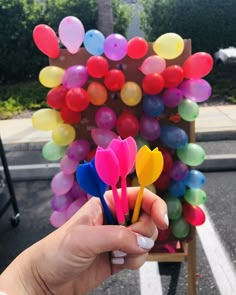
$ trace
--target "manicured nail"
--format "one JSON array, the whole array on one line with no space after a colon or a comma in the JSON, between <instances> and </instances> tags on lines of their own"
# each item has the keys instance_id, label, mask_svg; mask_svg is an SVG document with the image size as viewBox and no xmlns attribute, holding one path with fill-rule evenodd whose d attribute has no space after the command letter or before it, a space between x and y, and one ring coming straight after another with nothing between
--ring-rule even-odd
<instances>
[{"instance_id":1,"label":"manicured nail","mask_svg":"<svg viewBox=\"0 0 236 295\"><path fill-rule=\"evenodd\" d=\"M124 264L124 258L120 257L121 258L113 258L111 259L111 263L116 265L120 265Z\"/></svg>"},{"instance_id":2,"label":"manicured nail","mask_svg":"<svg viewBox=\"0 0 236 295\"><path fill-rule=\"evenodd\" d=\"M113 258L114 257L116 258L123 257L127 256L127 253L124 252L119 250L116 250L112 251Z\"/></svg>"},{"instance_id":3,"label":"manicured nail","mask_svg":"<svg viewBox=\"0 0 236 295\"><path fill-rule=\"evenodd\" d=\"M154 246L154 241L150 238L145 237L143 236L137 235L137 242L139 247L144 249L149 250Z\"/></svg>"},{"instance_id":4,"label":"manicured nail","mask_svg":"<svg viewBox=\"0 0 236 295\"><path fill-rule=\"evenodd\" d=\"M169 219L167 214L165 214L164 219L165 223L167 226L168 228L169 226Z\"/></svg>"}]
</instances>

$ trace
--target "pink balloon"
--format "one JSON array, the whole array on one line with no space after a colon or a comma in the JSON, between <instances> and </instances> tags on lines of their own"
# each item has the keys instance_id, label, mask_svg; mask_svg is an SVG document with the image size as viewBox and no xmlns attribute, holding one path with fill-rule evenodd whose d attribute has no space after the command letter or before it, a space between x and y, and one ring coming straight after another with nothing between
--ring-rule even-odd
<instances>
[{"instance_id":1,"label":"pink balloon","mask_svg":"<svg viewBox=\"0 0 236 295\"><path fill-rule=\"evenodd\" d=\"M111 34L105 39L104 48L104 54L111 60L117 61L120 60L126 56L127 52L128 44L127 46L127 41L125 37L119 34Z\"/></svg>"},{"instance_id":2,"label":"pink balloon","mask_svg":"<svg viewBox=\"0 0 236 295\"><path fill-rule=\"evenodd\" d=\"M90 150L91 146L89 142L89 141L82 139L78 139L80 140L76 140L69 145L67 149L67 153L68 157L75 161L79 162L78 163L86 158Z\"/></svg>"},{"instance_id":3,"label":"pink balloon","mask_svg":"<svg viewBox=\"0 0 236 295\"><path fill-rule=\"evenodd\" d=\"M67 193L71 188L73 184L74 180L74 175L70 174L66 174L62 172L58 172L53 178L51 182L51 188L55 195L62 195Z\"/></svg>"},{"instance_id":4,"label":"pink balloon","mask_svg":"<svg viewBox=\"0 0 236 295\"><path fill-rule=\"evenodd\" d=\"M88 78L88 73L86 67L82 65L75 65L66 69L63 75L62 79L62 83L65 88L70 89L76 87L81 87L87 82Z\"/></svg>"},{"instance_id":5,"label":"pink balloon","mask_svg":"<svg viewBox=\"0 0 236 295\"><path fill-rule=\"evenodd\" d=\"M206 217L204 212L199 206L195 206L191 205L186 202L186 203L183 204L183 213L184 217L188 223L194 226L198 226L203 224L205 221Z\"/></svg>"},{"instance_id":6,"label":"pink balloon","mask_svg":"<svg viewBox=\"0 0 236 295\"><path fill-rule=\"evenodd\" d=\"M75 199L82 197L86 197L86 195L87 195L85 191L81 188L76 179L75 179L72 186L70 190L67 194L71 196L74 200Z\"/></svg>"},{"instance_id":7,"label":"pink balloon","mask_svg":"<svg viewBox=\"0 0 236 295\"><path fill-rule=\"evenodd\" d=\"M192 79L184 81L178 88L183 92L184 97L185 97L192 100L196 102L202 102L207 100L211 95L211 87L210 85L206 80L202 79Z\"/></svg>"},{"instance_id":8,"label":"pink balloon","mask_svg":"<svg viewBox=\"0 0 236 295\"><path fill-rule=\"evenodd\" d=\"M64 224L65 222L66 224L67 219L66 215L66 211L65 210L61 212L55 211L53 212L50 217L50 221L51 225L57 228L58 228Z\"/></svg>"},{"instance_id":9,"label":"pink balloon","mask_svg":"<svg viewBox=\"0 0 236 295\"><path fill-rule=\"evenodd\" d=\"M106 148L108 146L112 139L117 138L118 136L117 134L110 130L102 128L93 128L91 131L91 136L93 140L96 145L102 147L102 148Z\"/></svg>"},{"instance_id":10,"label":"pink balloon","mask_svg":"<svg viewBox=\"0 0 236 295\"><path fill-rule=\"evenodd\" d=\"M61 159L60 163L60 167L62 171L66 174L73 174L76 170L79 163L77 162L79 161L76 161L70 158L66 155Z\"/></svg>"},{"instance_id":11,"label":"pink balloon","mask_svg":"<svg viewBox=\"0 0 236 295\"><path fill-rule=\"evenodd\" d=\"M59 25L58 34L59 32L59 37L62 43L72 55L78 52L81 45L83 41L85 33L84 27L81 21L77 18L73 16L68 16L64 18L63 18Z\"/></svg>"},{"instance_id":12,"label":"pink balloon","mask_svg":"<svg viewBox=\"0 0 236 295\"><path fill-rule=\"evenodd\" d=\"M95 118L96 125L100 128L108 129L112 129L115 125L116 123L116 114L111 108L104 106L102 107L100 107L96 113Z\"/></svg>"},{"instance_id":13,"label":"pink balloon","mask_svg":"<svg viewBox=\"0 0 236 295\"><path fill-rule=\"evenodd\" d=\"M163 92L162 97L163 102L167 107L171 108L175 107L179 105L183 99L183 93L180 89L176 88L170 88L168 89L167 89Z\"/></svg>"},{"instance_id":14,"label":"pink balloon","mask_svg":"<svg viewBox=\"0 0 236 295\"><path fill-rule=\"evenodd\" d=\"M151 73L156 73L160 74L161 73L165 70L166 66L166 62L165 59L161 58L161 57L156 55L152 55L145 59L139 69L144 75L153 74Z\"/></svg>"},{"instance_id":15,"label":"pink balloon","mask_svg":"<svg viewBox=\"0 0 236 295\"><path fill-rule=\"evenodd\" d=\"M57 195L52 198L51 203L51 207L56 211L60 211L60 212L64 210L71 204L73 200L71 196L68 194L64 195Z\"/></svg>"},{"instance_id":16,"label":"pink balloon","mask_svg":"<svg viewBox=\"0 0 236 295\"><path fill-rule=\"evenodd\" d=\"M89 200L85 197L80 197L80 198L71 203L71 204L66 210L66 216L67 220L70 219L82 206Z\"/></svg>"}]
</instances>

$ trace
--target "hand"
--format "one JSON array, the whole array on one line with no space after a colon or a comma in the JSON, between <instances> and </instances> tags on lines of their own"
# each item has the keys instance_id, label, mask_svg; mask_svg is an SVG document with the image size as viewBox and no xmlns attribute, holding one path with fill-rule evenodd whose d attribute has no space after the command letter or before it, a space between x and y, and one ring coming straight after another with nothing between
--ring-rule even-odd
<instances>
[{"instance_id":1,"label":"hand","mask_svg":"<svg viewBox=\"0 0 236 295\"><path fill-rule=\"evenodd\" d=\"M99 199L95 198L90 199L67 223L57 230L22 253L3 274L0 280L0 290L7 292L9 288L3 283L5 274L13 271L20 285L17 289L17 294L64 294L68 295L73 294L85 294L98 286L110 276L124 269L137 269L142 266L146 259L146 255L152 247L157 236L157 228L164 229L168 227L167 209L164 201L148 190L145 189L142 204L142 212L138 222L127 227L116 225L104 225L102 208ZM128 188L129 207L133 209L138 192L138 188ZM108 204L113 212L114 208L112 194L109 190L105 196ZM13 294L15 294L11 288Z\"/></svg>"}]
</instances>

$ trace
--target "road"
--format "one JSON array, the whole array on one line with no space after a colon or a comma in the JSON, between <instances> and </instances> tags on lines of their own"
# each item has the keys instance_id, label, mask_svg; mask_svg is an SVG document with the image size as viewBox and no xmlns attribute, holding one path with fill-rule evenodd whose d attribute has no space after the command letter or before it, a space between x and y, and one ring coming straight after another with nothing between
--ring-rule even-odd
<instances>
[{"instance_id":1,"label":"road","mask_svg":"<svg viewBox=\"0 0 236 295\"><path fill-rule=\"evenodd\" d=\"M207 181L204 189L207 193L208 198L205 206L208 215L207 222L202 226L198 228L197 235L197 294L219 295L217 294L230 295L235 294L236 286L236 227L234 227L236 206L235 200L236 192L236 171L218 172L205 173ZM21 221L18 227L12 228L8 220L12 213L11 208L4 214L0 221L0 272L6 267L16 255L29 246L49 233L53 230L48 221L49 216L51 211L50 206L51 190L49 181L22 181L14 183L21 214ZM114 295L118 294L157 295L176 294L180 295L187 294L187 274L186 263L167 263L147 262L143 268L139 271L125 271L113 277L106 282L98 289L90 293L90 295Z\"/></svg>"}]
</instances>

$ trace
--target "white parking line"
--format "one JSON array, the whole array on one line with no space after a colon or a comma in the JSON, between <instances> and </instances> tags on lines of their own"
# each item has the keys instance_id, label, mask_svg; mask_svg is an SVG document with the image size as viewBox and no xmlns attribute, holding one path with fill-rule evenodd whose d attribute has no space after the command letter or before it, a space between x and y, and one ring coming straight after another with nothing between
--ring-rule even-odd
<instances>
[{"instance_id":1,"label":"white parking line","mask_svg":"<svg viewBox=\"0 0 236 295\"><path fill-rule=\"evenodd\" d=\"M60 164L58 163L47 163L45 164L36 164L20 165L9 165L8 167L10 171L23 170L28 170L41 169L58 168L60 167ZM0 166L0 170L3 170L3 166Z\"/></svg>"},{"instance_id":2,"label":"white parking line","mask_svg":"<svg viewBox=\"0 0 236 295\"><path fill-rule=\"evenodd\" d=\"M221 242L218 234L215 229L214 225L205 207L203 209L206 215L206 219L205 223L201 226L197 227L197 232L204 250L210 266L217 285L221 294L226 295L230 295L235 294L236 286L236 272L229 256L226 250Z\"/></svg>"},{"instance_id":3,"label":"white parking line","mask_svg":"<svg viewBox=\"0 0 236 295\"><path fill-rule=\"evenodd\" d=\"M163 294L162 290L161 279L159 271L158 263L156 262L147 262L139 269L140 283L140 294L143 295L161 295Z\"/></svg>"}]
</instances>

